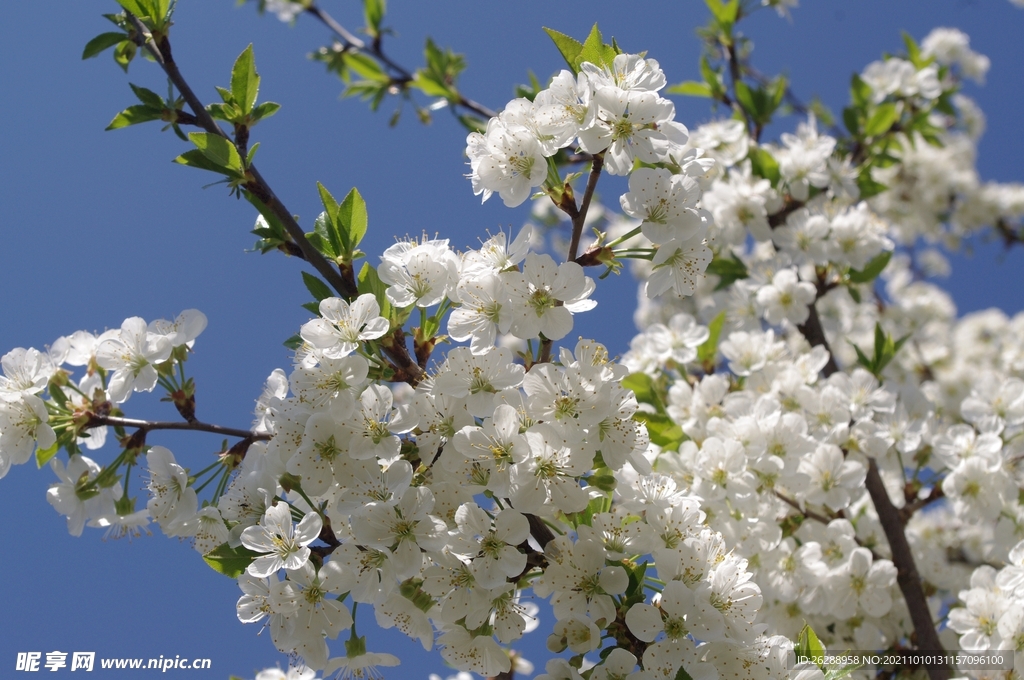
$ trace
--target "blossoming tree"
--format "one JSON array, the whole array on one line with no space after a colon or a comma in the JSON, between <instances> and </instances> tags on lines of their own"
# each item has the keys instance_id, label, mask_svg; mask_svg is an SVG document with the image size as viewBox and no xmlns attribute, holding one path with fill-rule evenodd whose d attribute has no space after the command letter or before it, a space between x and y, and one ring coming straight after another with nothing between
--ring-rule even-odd
<instances>
[{"instance_id":1,"label":"blossoming tree","mask_svg":"<svg viewBox=\"0 0 1024 680\"><path fill-rule=\"evenodd\" d=\"M224 427L199 420L187 360L207 321L197 309L157 322L134 317L106 333L72 332L42 349L14 349L3 356L0 384L0 476L30 460L53 471L47 499L77 536L87 525L129 535L152 523L168 536L188 539L208 566L237 582L239 621L267 625L273 645L327 676L366 677L400 661L355 631L361 617L405 633L457 669L490 678L515 674L516 641L538 628L536 600L548 600L542 625L552 657L542 677L553 679L837 678L878 672L874 665L825 663L823 650L943 655L898 666L896 673L1009 675L1014 652L1024 650L1024 455L1024 318L984 314L957 320L946 297L925 275L945 266L941 253L920 247L990 230L1011 244L1021 240L1024 186L980 182L972 164L982 113L960 90L962 79L983 79L989 64L956 29L938 29L857 73L840 124L820 105L804 106L784 78L761 75L737 26L757 4L710 0L700 80L671 84L654 55L627 51L595 29L580 39L546 28L565 65L548 80L534 79L497 113L458 90L461 57L428 41L423 68L408 70L384 53L385 2L365 0L364 40L312 3L268 0L261 5L287 19L308 12L337 36L317 56L373 107L399 96L424 116L444 105L467 127L468 191L513 207L535 199L535 224L491 235L476 249L424 234L371 255L359 249L368 229L368 207L357 188L339 198L320 184L320 215L302 225L256 167L251 130L280 107L259 100L260 78L251 46L238 55L218 102L204 103L190 87L171 50L173 2L120 0L113 28L85 46L86 58L110 49L122 67L145 55L171 82L169 96L133 85L138 102L115 116L111 129L160 120L183 139L177 163L210 173L255 209L257 249L300 261L311 317L289 340L292 364L269 375L251 427ZM627 354L613 358L600 340L574 337L575 315L593 313L596 282L628 265L640 282L636 335ZM206 462L157 443L168 430L218 433L228 439L215 459ZM670 94L708 98L719 117L698 127L677 120ZM159 389L178 411L173 421L132 417L129 399ZM765 132L783 109L798 113L796 129L769 141ZM596 203L598 186L622 180L618 209ZM957 650L1005 662L949 661ZM147 495L136 503L131 480L142 477ZM765 2L785 14L792 2Z\"/></svg>"}]
</instances>

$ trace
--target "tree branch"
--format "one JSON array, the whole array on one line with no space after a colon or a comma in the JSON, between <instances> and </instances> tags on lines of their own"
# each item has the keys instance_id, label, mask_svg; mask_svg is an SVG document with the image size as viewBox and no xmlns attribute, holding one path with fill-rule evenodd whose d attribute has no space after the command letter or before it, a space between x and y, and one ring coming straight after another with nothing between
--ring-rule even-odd
<instances>
[{"instance_id":1,"label":"tree branch","mask_svg":"<svg viewBox=\"0 0 1024 680\"><path fill-rule=\"evenodd\" d=\"M868 468L866 478L866 487L874 505L891 550L892 560L897 569L897 581L906 603L913 623L918 648L925 651L942 653L943 649L933 622L916 564L904 531L904 525L899 511L892 503L880 475L875 459L868 456ZM829 352L830 358L823 370L825 377L830 376L839 370L833 359L816 310L816 305L811 303L809 320L798 328L812 346L824 346ZM929 666L928 671L931 680L948 680L950 673L948 669Z\"/></svg>"},{"instance_id":2,"label":"tree branch","mask_svg":"<svg viewBox=\"0 0 1024 680\"><path fill-rule=\"evenodd\" d=\"M384 53L378 40L368 44L349 31L326 12L314 4L306 7L306 12L312 15L340 38L344 48L363 52L370 55L379 61L392 71L394 84L403 87L414 80L414 74L391 59ZM467 98L460 94L457 104L485 118L491 118L496 116L497 112L473 100Z\"/></svg>"},{"instance_id":3,"label":"tree branch","mask_svg":"<svg viewBox=\"0 0 1024 680\"><path fill-rule=\"evenodd\" d=\"M823 346L830 356L823 370L826 377L834 373L838 372L839 368L834 359L833 353L828 342L821 325L820 318L817 312L816 304L812 303L809 307L809 315L807 320L802 324L797 327L812 346Z\"/></svg>"},{"instance_id":4,"label":"tree branch","mask_svg":"<svg viewBox=\"0 0 1024 680\"><path fill-rule=\"evenodd\" d=\"M568 254L567 261L576 261L578 254L579 245L586 218L603 166L603 152L593 155L592 168L587 183L581 205L572 220L572 231Z\"/></svg>"},{"instance_id":5,"label":"tree branch","mask_svg":"<svg viewBox=\"0 0 1024 680\"><path fill-rule=\"evenodd\" d=\"M145 432L157 430L173 430L198 431L248 439L255 441L268 441L273 438L273 434L259 434L246 430L221 426L197 421L193 422L181 421L152 421L94 414L90 414L86 427L91 428L105 425L109 426L135 428Z\"/></svg>"},{"instance_id":6,"label":"tree branch","mask_svg":"<svg viewBox=\"0 0 1024 680\"><path fill-rule=\"evenodd\" d=\"M865 483L890 546L893 562L897 568L897 581L906 602L915 630L918 648L925 651L942 653L943 649L936 630L909 543L906 538L899 512L891 502L874 458L868 457L868 469ZM948 680L950 675L949 669L929 666L927 670L931 680Z\"/></svg>"},{"instance_id":7,"label":"tree branch","mask_svg":"<svg viewBox=\"0 0 1024 680\"><path fill-rule=\"evenodd\" d=\"M247 167L247 174L252 178L244 187L262 201L282 223L285 229L302 254L302 258L312 266L339 294L351 298L357 294L355 283L347 280L319 253L305 237L304 231L298 224L292 214L279 199L254 165ZM186 81L174 61L169 40L164 36L157 45L146 28L139 19L130 13L125 13L134 27L136 44L147 50L161 67L190 107L198 125L208 132L218 135L233 142L212 117Z\"/></svg>"}]
</instances>

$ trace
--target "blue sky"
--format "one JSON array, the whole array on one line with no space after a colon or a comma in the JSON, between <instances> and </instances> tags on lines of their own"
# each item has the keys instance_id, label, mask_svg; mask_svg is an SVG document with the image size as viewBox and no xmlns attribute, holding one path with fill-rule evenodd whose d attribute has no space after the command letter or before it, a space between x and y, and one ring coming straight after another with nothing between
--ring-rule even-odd
<instances>
[{"instance_id":1,"label":"blue sky","mask_svg":"<svg viewBox=\"0 0 1024 680\"><path fill-rule=\"evenodd\" d=\"M0 25L0 80L6 97L0 116L2 236L0 353L17 346L42 346L78 329L101 331L131 316L171 318L184 308L199 307L211 320L188 366L198 385L198 416L218 424L246 427L265 376L289 360L281 343L306 320L300 261L250 253L253 209L227 196L222 186L201 189L212 177L170 162L186 146L154 123L116 132L102 131L117 111L133 103L128 81L162 92L167 88L155 65L137 60L126 77L106 55L82 62L83 44L109 27L99 14L116 11L113 0L11 2ZM181 0L171 37L181 69L200 96L213 102L215 85L226 85L234 57L252 41L263 82L261 99L279 101L284 109L255 130L253 139L263 143L256 163L281 198L307 228L319 211L314 182L321 181L339 197L357 185L369 205L370 232L362 247L373 257L403 234L436 233L465 248L489 231L522 225L527 209L507 210L497 198L481 206L465 178L464 131L442 110L428 128L417 123L409 110L397 128L389 129L390 102L375 116L356 100L338 100L341 84L305 55L329 39L326 30L306 16L291 28L230 0ZM0 527L6 587L0 669L11 672L17 651L96 651L98 656L211 657L212 671L187 673L196 678L248 677L283 658L256 626L243 626L235 619L236 584L208 569L189 546L156 534L133 541L105 541L96 529L75 540L44 498L53 474L26 464L0 481L10 512ZM764 73L786 72L802 97L816 95L838 112L846 101L850 73L900 46L900 29L922 39L933 26L959 26L993 62L986 87L967 87L989 117L977 162L983 179L1024 180L1024 137L1018 129L1024 96L1024 13L1005 0L805 0L789 22L763 10L741 26L755 42L754 62ZM563 66L541 28L546 25L581 38L595 21L627 51L646 51L660 61L671 83L696 78L699 46L692 30L707 17L702 2L522 1L514 3L391 1L387 49L402 65L418 65L425 35L466 54L469 66L461 82L465 94L498 110L531 69L543 80ZM954 275L946 283L962 313L996 305L1012 315L1024 307L1019 285L1023 253L977 242L974 257L954 257ZM602 282L597 310L581 317L574 332L595 337L621 353L629 341L634 287L626 277ZM205 466L221 441L200 435L158 438L193 470ZM420 679L445 670L439 657L417 653L388 677ZM713 117L704 99L677 99L677 119L692 127ZM137 395L127 405L131 417L174 417L153 395ZM325 9L353 30L361 24L360 2L325 0ZM391 635L370 649L418 649ZM543 633L523 649L543 666ZM621 187L601 185L613 205ZM117 454L110 448L99 455L101 463Z\"/></svg>"}]
</instances>

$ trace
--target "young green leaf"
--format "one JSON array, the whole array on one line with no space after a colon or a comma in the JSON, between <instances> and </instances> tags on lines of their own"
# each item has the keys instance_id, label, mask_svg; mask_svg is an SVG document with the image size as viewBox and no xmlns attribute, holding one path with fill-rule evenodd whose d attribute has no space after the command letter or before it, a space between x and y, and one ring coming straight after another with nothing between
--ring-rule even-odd
<instances>
[{"instance_id":1,"label":"young green leaf","mask_svg":"<svg viewBox=\"0 0 1024 680\"><path fill-rule=\"evenodd\" d=\"M232 578L238 578L256 558L260 555L242 546L235 548L230 548L226 542L202 556L204 561L217 572Z\"/></svg>"},{"instance_id":2,"label":"young green leaf","mask_svg":"<svg viewBox=\"0 0 1024 680\"><path fill-rule=\"evenodd\" d=\"M676 85L670 86L664 91L668 94L677 94L686 96L711 97L712 93L711 88L705 83L694 81L686 81Z\"/></svg>"},{"instance_id":3,"label":"young green leaf","mask_svg":"<svg viewBox=\"0 0 1024 680\"><path fill-rule=\"evenodd\" d=\"M237 58L232 68L231 81L231 93L235 104L240 107L243 115L251 113L257 97L260 78L256 71L252 44L250 43Z\"/></svg>"},{"instance_id":4,"label":"young green leaf","mask_svg":"<svg viewBox=\"0 0 1024 680\"><path fill-rule=\"evenodd\" d=\"M718 254L709 265L706 271L720 277L720 281L714 290L719 290L728 286L737 280L748 278L748 271L744 263L734 255L728 258Z\"/></svg>"},{"instance_id":5,"label":"young green leaf","mask_svg":"<svg viewBox=\"0 0 1024 680\"><path fill-rule=\"evenodd\" d=\"M126 35L122 32L106 32L95 37L87 43L83 51L82 58L84 60L94 57L106 50L126 40Z\"/></svg>"},{"instance_id":6,"label":"young green leaf","mask_svg":"<svg viewBox=\"0 0 1024 680\"><path fill-rule=\"evenodd\" d=\"M726 316L724 309L716 315L709 325L709 338L697 348L698 358L707 373L714 368L717 354L719 340L724 324Z\"/></svg>"},{"instance_id":7,"label":"young green leaf","mask_svg":"<svg viewBox=\"0 0 1024 680\"><path fill-rule=\"evenodd\" d=\"M358 276L357 290L361 294L369 293L374 295L381 309L380 315L391 320L392 311L392 307L386 295L387 286L380 279L375 268L371 266L368 262L364 262L363 266Z\"/></svg>"},{"instance_id":8,"label":"young green leaf","mask_svg":"<svg viewBox=\"0 0 1024 680\"><path fill-rule=\"evenodd\" d=\"M381 26L386 10L386 0L364 0L364 15L367 34L372 37L376 37L380 35Z\"/></svg>"},{"instance_id":9,"label":"young green leaf","mask_svg":"<svg viewBox=\"0 0 1024 680\"><path fill-rule=\"evenodd\" d=\"M137 48L136 44L128 40L124 40L116 46L113 54L115 62L126 72L130 63L136 54Z\"/></svg>"},{"instance_id":10,"label":"young green leaf","mask_svg":"<svg viewBox=\"0 0 1024 680\"><path fill-rule=\"evenodd\" d=\"M318 302L334 296L333 292L328 285L316 276L306 272L302 272L303 281L307 289Z\"/></svg>"},{"instance_id":11,"label":"young green leaf","mask_svg":"<svg viewBox=\"0 0 1024 680\"><path fill-rule=\"evenodd\" d=\"M895 102L888 102L880 105L868 119L864 126L864 135L868 137L876 137L885 134L899 118Z\"/></svg>"},{"instance_id":12,"label":"young green leaf","mask_svg":"<svg viewBox=\"0 0 1024 680\"><path fill-rule=\"evenodd\" d=\"M583 49L583 44L571 37L565 34L550 28L544 27L543 29L552 40L570 68L575 71L578 58Z\"/></svg>"},{"instance_id":13,"label":"young green leaf","mask_svg":"<svg viewBox=\"0 0 1024 680\"><path fill-rule=\"evenodd\" d=\"M202 132L193 132L188 135L190 140L207 159L218 166L234 171L240 175L244 169L241 158L236 147L227 139L217 134Z\"/></svg>"},{"instance_id":14,"label":"young green leaf","mask_svg":"<svg viewBox=\"0 0 1024 680\"><path fill-rule=\"evenodd\" d=\"M105 129L109 131L122 128L141 123L161 119L163 111L146 105L133 105L118 113L111 122Z\"/></svg>"},{"instance_id":15,"label":"young green leaf","mask_svg":"<svg viewBox=\"0 0 1024 680\"><path fill-rule=\"evenodd\" d=\"M644 373L634 373L627 376L621 381L621 385L625 388L631 390L635 395L639 403L643 403L655 406L659 412L664 412L664 406L658 392L653 380L650 376Z\"/></svg>"},{"instance_id":16,"label":"young green leaf","mask_svg":"<svg viewBox=\"0 0 1024 680\"><path fill-rule=\"evenodd\" d=\"M342 241L346 244L349 255L358 245L366 233L368 225L368 216L365 202L356 188L352 188L338 208L338 218L339 226L342 230Z\"/></svg>"},{"instance_id":17,"label":"young green leaf","mask_svg":"<svg viewBox=\"0 0 1024 680\"><path fill-rule=\"evenodd\" d=\"M615 56L615 50L610 46L604 44L602 40L602 36L597 24L594 24L591 31L583 45L577 59L575 67L578 70L580 64L584 62L589 62L599 66L610 67Z\"/></svg>"},{"instance_id":18,"label":"young green leaf","mask_svg":"<svg viewBox=\"0 0 1024 680\"><path fill-rule=\"evenodd\" d=\"M848 276L849 280L853 283L868 283L874 280L885 268L889 262L892 256L892 251L883 251L866 264L862 270L850 269Z\"/></svg>"}]
</instances>

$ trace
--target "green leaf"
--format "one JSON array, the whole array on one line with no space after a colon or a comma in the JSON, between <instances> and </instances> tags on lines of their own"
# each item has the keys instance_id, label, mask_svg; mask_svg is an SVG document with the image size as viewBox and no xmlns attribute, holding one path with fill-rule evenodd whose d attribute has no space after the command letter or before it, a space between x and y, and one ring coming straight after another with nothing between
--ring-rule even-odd
<instances>
[{"instance_id":1,"label":"green leaf","mask_svg":"<svg viewBox=\"0 0 1024 680\"><path fill-rule=\"evenodd\" d=\"M621 381L621 385L626 389L631 390L636 396L638 402L652 405L656 407L659 412L664 412L664 406L652 378L648 374L638 372L628 375Z\"/></svg>"},{"instance_id":2,"label":"green leaf","mask_svg":"<svg viewBox=\"0 0 1024 680\"><path fill-rule=\"evenodd\" d=\"M263 119L274 115L281 107L281 105L275 102L264 102L254 108L250 116L253 124Z\"/></svg>"},{"instance_id":3,"label":"green leaf","mask_svg":"<svg viewBox=\"0 0 1024 680\"><path fill-rule=\"evenodd\" d=\"M241 178L241 174L228 168L218 165L210 160L207 156L197 149L193 149L185 152L174 159L174 162L184 165L217 173L236 178Z\"/></svg>"},{"instance_id":4,"label":"green leaf","mask_svg":"<svg viewBox=\"0 0 1024 680\"><path fill-rule=\"evenodd\" d=\"M721 255L716 255L708 267L706 271L720 277L720 281L715 290L722 289L730 285L737 280L748 278L748 272L746 266L739 258L733 254L728 258Z\"/></svg>"},{"instance_id":5,"label":"green leaf","mask_svg":"<svg viewBox=\"0 0 1024 680\"><path fill-rule=\"evenodd\" d=\"M319 304L316 302L307 302L300 305L300 306L307 311L314 315L319 315Z\"/></svg>"},{"instance_id":6,"label":"green leaf","mask_svg":"<svg viewBox=\"0 0 1024 680\"><path fill-rule=\"evenodd\" d=\"M675 680L693 680L693 679L681 664L676 674Z\"/></svg>"},{"instance_id":7,"label":"green leaf","mask_svg":"<svg viewBox=\"0 0 1024 680\"><path fill-rule=\"evenodd\" d=\"M328 285L316 276L306 272L302 272L303 281L308 291L311 293L318 303L323 300L335 296Z\"/></svg>"},{"instance_id":8,"label":"green leaf","mask_svg":"<svg viewBox=\"0 0 1024 680\"><path fill-rule=\"evenodd\" d=\"M217 134L202 132L191 132L188 136L191 141L206 158L216 165L236 171L240 176L243 170L242 160L236 148L232 142Z\"/></svg>"},{"instance_id":9,"label":"green leaf","mask_svg":"<svg viewBox=\"0 0 1024 680\"><path fill-rule=\"evenodd\" d=\"M852 106L843 108L843 120L849 132L855 136L860 136L861 124L859 109Z\"/></svg>"},{"instance_id":10,"label":"green leaf","mask_svg":"<svg viewBox=\"0 0 1024 680\"><path fill-rule=\"evenodd\" d=\"M675 85L666 88L665 92L669 94L677 94L686 96L711 97L712 93L710 86L705 83L694 81L685 81Z\"/></svg>"},{"instance_id":11,"label":"green leaf","mask_svg":"<svg viewBox=\"0 0 1024 680\"><path fill-rule=\"evenodd\" d=\"M250 43L237 58L232 68L231 81L231 91L234 101L241 109L243 114L247 114L251 112L255 103L258 93L260 78L256 71L252 44Z\"/></svg>"},{"instance_id":12,"label":"green leaf","mask_svg":"<svg viewBox=\"0 0 1024 680\"><path fill-rule=\"evenodd\" d=\"M260 554L241 546L234 548L229 547L227 543L224 543L202 556L204 561L217 572L232 578L238 578Z\"/></svg>"},{"instance_id":13,"label":"green leaf","mask_svg":"<svg viewBox=\"0 0 1024 680\"><path fill-rule=\"evenodd\" d=\"M300 335L296 334L283 341L283 345L287 348L293 350L293 351L298 349L303 346L304 342Z\"/></svg>"},{"instance_id":14,"label":"green leaf","mask_svg":"<svg viewBox=\"0 0 1024 680\"><path fill-rule=\"evenodd\" d=\"M87 43L83 51L82 58L84 60L94 57L106 50L126 40L126 35L122 32L105 32L95 37Z\"/></svg>"},{"instance_id":15,"label":"green leaf","mask_svg":"<svg viewBox=\"0 0 1024 680\"><path fill-rule=\"evenodd\" d=\"M758 107L755 101L754 91L743 82L738 80L735 84L736 98L745 111L755 117L757 116Z\"/></svg>"},{"instance_id":16,"label":"green leaf","mask_svg":"<svg viewBox=\"0 0 1024 680\"><path fill-rule=\"evenodd\" d=\"M892 256L892 251L883 251L866 264L862 270L851 269L848 276L849 280L854 283L868 283L874 280L885 268L889 262Z\"/></svg>"},{"instance_id":17,"label":"green leaf","mask_svg":"<svg viewBox=\"0 0 1024 680\"><path fill-rule=\"evenodd\" d=\"M163 110L144 105L133 105L118 113L111 122L105 129L108 130L114 130L149 121L162 119Z\"/></svg>"},{"instance_id":18,"label":"green leaf","mask_svg":"<svg viewBox=\"0 0 1024 680\"><path fill-rule=\"evenodd\" d=\"M888 190L887 186L876 181L872 178L869 166L865 166L858 175L857 183L861 200L866 199Z\"/></svg>"},{"instance_id":19,"label":"green leaf","mask_svg":"<svg viewBox=\"0 0 1024 680\"><path fill-rule=\"evenodd\" d=\"M116 46L113 54L115 62L126 72L130 63L136 54L137 48L136 44L128 40L124 40Z\"/></svg>"},{"instance_id":20,"label":"green leaf","mask_svg":"<svg viewBox=\"0 0 1024 680\"><path fill-rule=\"evenodd\" d=\"M386 11L386 0L364 0L364 16L366 23L367 34L374 38L379 35L382 21Z\"/></svg>"},{"instance_id":21,"label":"green leaf","mask_svg":"<svg viewBox=\"0 0 1024 680\"><path fill-rule=\"evenodd\" d=\"M342 230L342 239L347 247L347 254L350 255L366 234L368 223L368 216L365 202L356 188L352 188L338 208L338 218L339 226Z\"/></svg>"},{"instance_id":22,"label":"green leaf","mask_svg":"<svg viewBox=\"0 0 1024 680\"><path fill-rule=\"evenodd\" d=\"M679 425L665 414L637 411L633 416L634 420L645 424L649 434L651 442L667 450L677 450L679 445L686 437Z\"/></svg>"},{"instance_id":23,"label":"green leaf","mask_svg":"<svg viewBox=\"0 0 1024 680\"><path fill-rule=\"evenodd\" d=\"M363 266L360 271L358 277L357 289L360 294L365 294L369 293L374 295L381 309L381 316L391 319L392 311L392 307L386 295L387 286L380 279L375 268L371 266L368 262L364 262Z\"/></svg>"},{"instance_id":24,"label":"green leaf","mask_svg":"<svg viewBox=\"0 0 1024 680\"><path fill-rule=\"evenodd\" d=\"M712 68L706 55L703 55L700 61L701 74L712 93L712 96L717 98L722 96L724 89L720 74Z\"/></svg>"},{"instance_id":25,"label":"green leaf","mask_svg":"<svg viewBox=\"0 0 1024 680\"><path fill-rule=\"evenodd\" d=\"M708 326L709 332L709 336L707 340L698 347L698 359L705 368L714 367L717 354L718 345L722 329L723 329L726 315L724 310L717 314Z\"/></svg>"},{"instance_id":26,"label":"green leaf","mask_svg":"<svg viewBox=\"0 0 1024 680\"><path fill-rule=\"evenodd\" d=\"M116 0L120 6L138 17L148 16L149 12L148 8L143 3L141 0Z\"/></svg>"},{"instance_id":27,"label":"green leaf","mask_svg":"<svg viewBox=\"0 0 1024 680\"><path fill-rule=\"evenodd\" d=\"M868 119L864 127L864 135L868 137L876 137L885 134L899 118L895 102L888 102L880 105Z\"/></svg>"},{"instance_id":28,"label":"green leaf","mask_svg":"<svg viewBox=\"0 0 1024 680\"><path fill-rule=\"evenodd\" d=\"M858 108L865 108L871 101L873 94L872 88L856 74L853 74L851 81L851 98L854 104Z\"/></svg>"},{"instance_id":29,"label":"green leaf","mask_svg":"<svg viewBox=\"0 0 1024 680\"><path fill-rule=\"evenodd\" d=\"M129 83L129 85L140 102L153 108L164 109L166 105L162 97L156 93L144 87Z\"/></svg>"},{"instance_id":30,"label":"green leaf","mask_svg":"<svg viewBox=\"0 0 1024 680\"><path fill-rule=\"evenodd\" d=\"M806 623L798 636L797 641L794 647L794 652L797 657L804 657L812 660L817 659L822 659L826 650L814 632ZM818 664L820 669L824 670L823 664Z\"/></svg>"},{"instance_id":31,"label":"green leaf","mask_svg":"<svg viewBox=\"0 0 1024 680\"><path fill-rule=\"evenodd\" d=\"M583 44L568 35L552 29L545 27L543 29L552 40L570 68L577 71L577 59L583 49Z\"/></svg>"},{"instance_id":32,"label":"green leaf","mask_svg":"<svg viewBox=\"0 0 1024 680\"><path fill-rule=\"evenodd\" d=\"M582 49L577 57L577 63L575 67L578 71L579 65L585 62L589 62L601 67L610 67L616 55L614 49L603 43L602 36L596 23L595 23L589 35L583 44Z\"/></svg>"},{"instance_id":33,"label":"green leaf","mask_svg":"<svg viewBox=\"0 0 1024 680\"><path fill-rule=\"evenodd\" d=\"M778 163L771 153L762 147L751 147L748 156L751 162L751 169L753 174L765 178L774 186L778 183L781 177Z\"/></svg>"},{"instance_id":34,"label":"green leaf","mask_svg":"<svg viewBox=\"0 0 1024 680\"><path fill-rule=\"evenodd\" d=\"M913 37L905 31L902 31L902 38L907 49L908 59L918 70L925 65L926 60L922 59L919 47Z\"/></svg>"},{"instance_id":35,"label":"green leaf","mask_svg":"<svg viewBox=\"0 0 1024 680\"><path fill-rule=\"evenodd\" d=\"M55 456L58 451L60 446L59 442L54 442L54 444L45 449L37 448L35 452L35 456L38 468L41 468L45 465Z\"/></svg>"},{"instance_id":36,"label":"green leaf","mask_svg":"<svg viewBox=\"0 0 1024 680\"><path fill-rule=\"evenodd\" d=\"M318 231L311 233L306 233L305 236L311 245L320 253L331 260L335 260L339 254L334 249L331 243L326 236L320 235L326 232L326 217L322 212L315 222L315 227ZM324 225L322 229L320 225Z\"/></svg>"},{"instance_id":37,"label":"green leaf","mask_svg":"<svg viewBox=\"0 0 1024 680\"><path fill-rule=\"evenodd\" d=\"M360 52L350 52L344 54L344 62L347 67L359 75L368 80L379 83L386 83L390 84L390 78L387 74L380 66L376 60Z\"/></svg>"},{"instance_id":38,"label":"green leaf","mask_svg":"<svg viewBox=\"0 0 1024 680\"><path fill-rule=\"evenodd\" d=\"M320 197L326 211L316 220L315 232L329 242L335 258L343 254L346 250L344 237L341 233L338 217L339 205L330 192L319 182L317 184Z\"/></svg>"}]
</instances>

